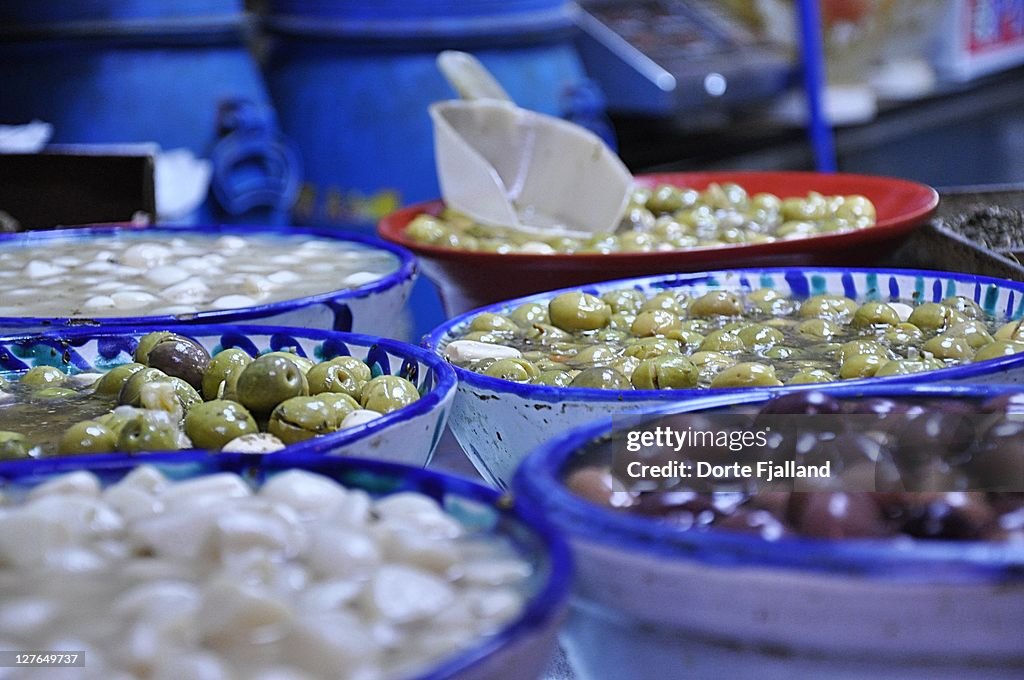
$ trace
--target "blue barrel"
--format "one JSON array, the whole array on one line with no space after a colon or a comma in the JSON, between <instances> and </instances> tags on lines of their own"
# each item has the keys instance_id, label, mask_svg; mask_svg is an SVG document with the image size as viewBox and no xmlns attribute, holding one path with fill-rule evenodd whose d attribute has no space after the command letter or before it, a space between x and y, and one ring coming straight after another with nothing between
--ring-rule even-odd
<instances>
[{"instance_id":1,"label":"blue barrel","mask_svg":"<svg viewBox=\"0 0 1024 680\"><path fill-rule=\"evenodd\" d=\"M3 0L0 4L0 83L9 96L0 96L0 123L22 123L38 118L54 124L53 143L90 144L156 142L166 149L187 148L200 157L208 157L223 132L218 125L225 103L247 102L274 118L262 76L248 49L249 22L241 0L75 0L71 2L42 2L38 0Z\"/></svg>"},{"instance_id":2,"label":"blue barrel","mask_svg":"<svg viewBox=\"0 0 1024 680\"><path fill-rule=\"evenodd\" d=\"M265 25L273 41L264 70L283 131L296 143L303 159L304 182L293 214L296 222L371 227L378 219L403 205L438 196L428 104L456 96L436 68L435 57L442 49L461 49L473 53L489 68L519 106L561 116L573 90L586 81L582 65L571 43L574 4L561 0L270 0Z\"/></svg>"}]
</instances>

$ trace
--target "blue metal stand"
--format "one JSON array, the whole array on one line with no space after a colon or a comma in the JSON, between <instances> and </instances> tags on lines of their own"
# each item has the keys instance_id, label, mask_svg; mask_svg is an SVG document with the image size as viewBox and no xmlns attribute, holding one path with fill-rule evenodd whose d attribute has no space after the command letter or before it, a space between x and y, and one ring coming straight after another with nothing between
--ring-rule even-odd
<instances>
[{"instance_id":1,"label":"blue metal stand","mask_svg":"<svg viewBox=\"0 0 1024 680\"><path fill-rule=\"evenodd\" d=\"M817 169L822 172L835 172L837 167L832 129L823 111L822 96L826 83L825 60L819 0L797 0L798 24L804 85L808 110L808 134Z\"/></svg>"}]
</instances>

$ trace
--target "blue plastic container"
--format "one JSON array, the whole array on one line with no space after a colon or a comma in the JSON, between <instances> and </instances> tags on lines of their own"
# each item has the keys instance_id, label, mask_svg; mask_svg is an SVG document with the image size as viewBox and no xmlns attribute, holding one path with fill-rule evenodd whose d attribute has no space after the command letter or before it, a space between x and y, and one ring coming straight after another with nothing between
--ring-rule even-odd
<instances>
[{"instance_id":1,"label":"blue plastic container","mask_svg":"<svg viewBox=\"0 0 1024 680\"><path fill-rule=\"evenodd\" d=\"M553 115L566 115L572 92L585 82L582 66L570 42L573 5L563 0L271 0L265 26L274 39L266 67L267 79L283 131L296 142L303 158L305 181L295 211L296 222L371 227L383 216L408 203L434 198L440 194L436 178L428 104L456 96L436 67L435 58L442 49L465 49L480 58L519 105Z\"/></svg>"},{"instance_id":2,"label":"blue plastic container","mask_svg":"<svg viewBox=\"0 0 1024 680\"><path fill-rule=\"evenodd\" d=\"M247 102L261 112L269 127L276 122L261 74L246 45L249 24L241 0L77 0L73 2L39 2L35 0L4 0L0 5L0 80L4 91L17 96L0 96L0 123L23 123L37 118L54 124L54 144L95 144L155 142L165 149L185 147L200 157L210 157L219 139L220 109L226 102ZM279 194L259 206L270 211L252 212L252 200L228 201L217 208L244 206L248 209L238 214L223 210L217 215L224 220L261 218L275 222L274 209L282 218L296 194L281 191L280 171L272 170L266 185ZM252 179L222 178L226 193L241 191L253 193ZM265 149L249 150L249 159L278 159L282 156L273 141L266 141ZM276 167L277 160L250 163L250 167ZM286 168L289 175L297 175L297 161Z\"/></svg>"}]
</instances>

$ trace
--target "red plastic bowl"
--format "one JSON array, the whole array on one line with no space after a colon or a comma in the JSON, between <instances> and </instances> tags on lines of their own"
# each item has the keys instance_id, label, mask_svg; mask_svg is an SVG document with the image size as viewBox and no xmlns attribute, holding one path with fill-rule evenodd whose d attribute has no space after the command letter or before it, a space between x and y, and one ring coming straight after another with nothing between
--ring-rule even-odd
<instances>
[{"instance_id":1,"label":"red plastic bowl","mask_svg":"<svg viewBox=\"0 0 1024 680\"><path fill-rule=\"evenodd\" d=\"M418 254L424 273L439 287L449 317L487 304L544 291L607 280L648 275L760 266L839 265L847 266L876 264L879 258L892 250L935 211L940 197L932 187L905 180L876 176L798 172L697 172L642 175L636 178L639 185L669 184L702 190L712 183L734 182L752 193L769 192L783 197L804 196L811 190L828 195L862 194L871 200L876 208L876 226L864 229L761 244L743 244L661 252L547 255L523 253L502 254L452 249L421 244L405 236L405 228L414 217L425 212L437 215L443 207L440 200L410 206L385 217L378 226L379 235Z\"/></svg>"}]
</instances>

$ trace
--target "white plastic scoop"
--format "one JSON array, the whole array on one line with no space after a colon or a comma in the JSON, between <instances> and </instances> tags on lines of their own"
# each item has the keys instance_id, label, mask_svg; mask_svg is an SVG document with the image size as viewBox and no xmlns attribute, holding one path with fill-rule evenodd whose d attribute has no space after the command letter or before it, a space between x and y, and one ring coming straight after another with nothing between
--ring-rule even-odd
<instances>
[{"instance_id":1,"label":"white plastic scoop","mask_svg":"<svg viewBox=\"0 0 1024 680\"><path fill-rule=\"evenodd\" d=\"M444 203L482 223L538 234L584 236L599 232L612 232L618 227L628 203L634 179L619 158L597 136L572 122L520 108L511 102L500 85L473 56L459 52L443 52L438 58L439 67L463 99L437 102L429 108L434 127L435 157Z\"/></svg>"}]
</instances>

